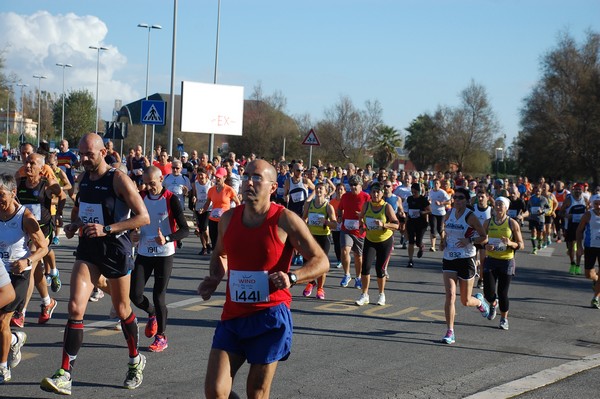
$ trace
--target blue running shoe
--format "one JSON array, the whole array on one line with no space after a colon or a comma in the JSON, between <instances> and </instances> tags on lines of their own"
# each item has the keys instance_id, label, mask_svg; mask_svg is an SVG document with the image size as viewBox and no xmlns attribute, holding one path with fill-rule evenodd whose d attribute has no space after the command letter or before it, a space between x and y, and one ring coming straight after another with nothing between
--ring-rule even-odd
<instances>
[{"instance_id":1,"label":"blue running shoe","mask_svg":"<svg viewBox=\"0 0 600 399\"><path fill-rule=\"evenodd\" d=\"M448 329L445 336L442 339L442 343L447 344L451 344L455 343L455 335L453 331L454 330Z\"/></svg>"},{"instance_id":2,"label":"blue running shoe","mask_svg":"<svg viewBox=\"0 0 600 399\"><path fill-rule=\"evenodd\" d=\"M349 275L344 275L340 283L340 286L345 287L347 287L351 279L351 276Z\"/></svg>"},{"instance_id":3,"label":"blue running shoe","mask_svg":"<svg viewBox=\"0 0 600 399\"><path fill-rule=\"evenodd\" d=\"M481 305L477 307L483 317L486 318L488 317L490 313L490 309L489 305L481 293L478 293L474 296L481 301Z\"/></svg>"},{"instance_id":4,"label":"blue running shoe","mask_svg":"<svg viewBox=\"0 0 600 399\"><path fill-rule=\"evenodd\" d=\"M360 277L356 277L355 280L355 288L360 289L362 289L362 282Z\"/></svg>"}]
</instances>

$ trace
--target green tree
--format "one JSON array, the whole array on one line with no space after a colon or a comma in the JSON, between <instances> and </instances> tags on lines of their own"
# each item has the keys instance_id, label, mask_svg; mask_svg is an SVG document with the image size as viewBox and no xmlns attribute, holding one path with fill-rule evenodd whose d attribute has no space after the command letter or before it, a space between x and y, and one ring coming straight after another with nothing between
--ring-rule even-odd
<instances>
[{"instance_id":1,"label":"green tree","mask_svg":"<svg viewBox=\"0 0 600 399\"><path fill-rule=\"evenodd\" d=\"M390 126L382 125L376 128L376 133L372 139L371 148L373 152L373 157L377 166L387 168L396 155L396 147L401 147L402 143L402 139L398 131Z\"/></svg>"},{"instance_id":2,"label":"green tree","mask_svg":"<svg viewBox=\"0 0 600 399\"><path fill-rule=\"evenodd\" d=\"M545 54L541 61L541 78L526 98L521 113L521 131L518 138L517 147L519 161L525 173L531 177L546 176L566 179L591 178L597 186L600 182L600 34L589 31L581 46L567 33L560 34L557 46ZM561 161L557 162L557 150Z\"/></svg>"},{"instance_id":3,"label":"green tree","mask_svg":"<svg viewBox=\"0 0 600 399\"><path fill-rule=\"evenodd\" d=\"M405 143L404 148L409 151L409 158L418 170L425 170L433 166L437 163L446 161L444 157L443 151L444 146L440 129L431 116L427 114L421 114L411 122L411 124L406 129L408 132Z\"/></svg>"},{"instance_id":4,"label":"green tree","mask_svg":"<svg viewBox=\"0 0 600 399\"><path fill-rule=\"evenodd\" d=\"M65 98L65 138L72 144L77 143L83 134L90 132L96 118L95 101L92 93L85 89L70 91ZM60 138L62 115L62 95L54 102L53 113L53 124L54 128Z\"/></svg>"}]
</instances>

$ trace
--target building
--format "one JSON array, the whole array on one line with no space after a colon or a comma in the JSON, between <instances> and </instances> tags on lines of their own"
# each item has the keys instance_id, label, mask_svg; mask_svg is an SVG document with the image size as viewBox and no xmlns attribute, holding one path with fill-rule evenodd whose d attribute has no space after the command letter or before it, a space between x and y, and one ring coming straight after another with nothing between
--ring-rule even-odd
<instances>
[{"instance_id":1,"label":"building","mask_svg":"<svg viewBox=\"0 0 600 399\"><path fill-rule=\"evenodd\" d=\"M19 137L21 133L23 133L26 141L32 142L32 138L37 140L38 123L33 121L31 118L24 118L20 112L11 110L10 113L4 112L0 113L0 137L2 137L2 133L6 134L7 130L12 142L12 137ZM0 140L3 142L6 140Z\"/></svg>"}]
</instances>

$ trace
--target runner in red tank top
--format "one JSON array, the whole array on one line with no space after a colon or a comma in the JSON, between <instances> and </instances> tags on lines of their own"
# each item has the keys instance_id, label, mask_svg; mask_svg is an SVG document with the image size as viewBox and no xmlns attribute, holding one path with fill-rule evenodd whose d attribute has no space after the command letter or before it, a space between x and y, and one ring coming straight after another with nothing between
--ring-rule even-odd
<instances>
[{"instance_id":1,"label":"runner in red tank top","mask_svg":"<svg viewBox=\"0 0 600 399\"><path fill-rule=\"evenodd\" d=\"M227 272L226 300L221 320L217 325L209 358L205 383L205 394L207 398L228 397L231 391L235 374L246 360L250 365L247 384L247 397L268 396L278 362L287 359L291 350L292 327L289 306L291 302L290 287L295 284L312 280L328 271L329 263L326 255L311 235L305 223L296 214L270 201L270 197L277 189L276 171L267 161L257 160L249 163L242 179L242 193L245 204L223 213L218 228L218 239L213 252L210 264L210 276L205 277L197 290L204 300L209 299ZM302 255L305 261L303 266L291 273L289 269L294 248Z\"/></svg>"}]
</instances>

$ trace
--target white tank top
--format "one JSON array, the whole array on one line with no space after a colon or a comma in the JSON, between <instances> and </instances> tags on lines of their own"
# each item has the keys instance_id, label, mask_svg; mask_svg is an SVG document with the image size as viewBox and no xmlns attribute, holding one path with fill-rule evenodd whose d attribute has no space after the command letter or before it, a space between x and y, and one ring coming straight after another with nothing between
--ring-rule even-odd
<instances>
[{"instance_id":1,"label":"white tank top","mask_svg":"<svg viewBox=\"0 0 600 399\"><path fill-rule=\"evenodd\" d=\"M196 197L195 210L200 211L203 207L207 200L207 195L208 191L213 184L209 181L203 185L196 180L194 183L196 192ZM212 210L212 202L208 210Z\"/></svg>"},{"instance_id":2,"label":"white tank top","mask_svg":"<svg viewBox=\"0 0 600 399\"><path fill-rule=\"evenodd\" d=\"M458 220L456 217L456 209L452 208L448 218L445 222L446 244L443 257L447 260L452 260L462 258L468 258L476 256L476 249L472 243L470 243L463 247L458 247L457 245L460 239L470 237L473 235L473 228L469 226L466 220L472 212L466 209Z\"/></svg>"},{"instance_id":3,"label":"white tank top","mask_svg":"<svg viewBox=\"0 0 600 399\"><path fill-rule=\"evenodd\" d=\"M170 208L167 202L171 200L164 195L161 195L157 198L151 199L148 193L144 198L144 203L148 211L150 218L150 224L140 227L140 240L138 246L138 254L149 257L166 257L175 254L175 242L166 242L163 246L156 243L155 238L160 227L162 235L166 236L173 233L170 223Z\"/></svg>"},{"instance_id":4,"label":"white tank top","mask_svg":"<svg viewBox=\"0 0 600 399\"><path fill-rule=\"evenodd\" d=\"M23 229L23 216L26 208L21 205L13 217L6 221L0 221L0 255L4 266L9 273L12 262L28 257L30 253L27 243L30 239ZM28 267L24 270L31 270L32 267Z\"/></svg>"},{"instance_id":5,"label":"white tank top","mask_svg":"<svg viewBox=\"0 0 600 399\"><path fill-rule=\"evenodd\" d=\"M587 248L600 248L600 216L597 216L593 210L589 211L591 216L589 221L585 228L584 235L584 246Z\"/></svg>"}]
</instances>

